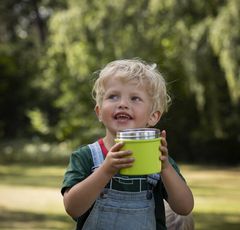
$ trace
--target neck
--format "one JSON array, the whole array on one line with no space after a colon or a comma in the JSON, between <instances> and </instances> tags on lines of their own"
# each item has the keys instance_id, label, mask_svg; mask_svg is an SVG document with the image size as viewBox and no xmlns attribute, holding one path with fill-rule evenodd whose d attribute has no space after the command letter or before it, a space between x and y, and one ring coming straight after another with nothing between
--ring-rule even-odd
<instances>
[{"instance_id":1,"label":"neck","mask_svg":"<svg viewBox=\"0 0 240 230\"><path fill-rule=\"evenodd\" d=\"M115 143L115 136L109 133L107 133L105 137L103 139L104 144L107 149L110 150L111 148Z\"/></svg>"}]
</instances>

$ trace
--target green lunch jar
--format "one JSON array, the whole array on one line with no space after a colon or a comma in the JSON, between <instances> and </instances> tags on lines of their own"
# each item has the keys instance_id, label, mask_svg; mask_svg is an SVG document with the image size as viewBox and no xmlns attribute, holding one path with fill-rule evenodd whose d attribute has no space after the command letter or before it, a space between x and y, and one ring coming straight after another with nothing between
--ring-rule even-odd
<instances>
[{"instance_id":1,"label":"green lunch jar","mask_svg":"<svg viewBox=\"0 0 240 230\"><path fill-rule=\"evenodd\" d=\"M120 174L125 175L145 175L157 173L161 172L161 162L159 158L161 153L159 148L161 143L160 139L160 130L153 128L141 128L137 129L128 129L121 131L117 132L115 142L124 142L123 150L131 150L132 152L131 158L133 156L135 160L132 167L126 168L120 170Z\"/></svg>"}]
</instances>

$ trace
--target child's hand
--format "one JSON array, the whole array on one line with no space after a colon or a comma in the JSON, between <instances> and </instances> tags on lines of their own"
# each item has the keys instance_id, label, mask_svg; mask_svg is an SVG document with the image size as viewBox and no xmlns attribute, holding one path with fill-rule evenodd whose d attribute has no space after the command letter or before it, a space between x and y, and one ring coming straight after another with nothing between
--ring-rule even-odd
<instances>
[{"instance_id":1,"label":"child's hand","mask_svg":"<svg viewBox=\"0 0 240 230\"><path fill-rule=\"evenodd\" d=\"M162 170L163 170L169 166L170 164L168 160L168 151L166 137L166 132L164 129L161 133L161 145L160 150L162 154L160 157L160 159L162 162Z\"/></svg>"},{"instance_id":2,"label":"child's hand","mask_svg":"<svg viewBox=\"0 0 240 230\"><path fill-rule=\"evenodd\" d=\"M133 153L129 150L120 150L124 144L124 143L120 142L122 143L117 143L111 148L106 157L104 161L103 166L106 170L107 173L112 175L112 176L116 174L119 170L123 168L127 168L132 166L134 161L134 158L128 157Z\"/></svg>"}]
</instances>

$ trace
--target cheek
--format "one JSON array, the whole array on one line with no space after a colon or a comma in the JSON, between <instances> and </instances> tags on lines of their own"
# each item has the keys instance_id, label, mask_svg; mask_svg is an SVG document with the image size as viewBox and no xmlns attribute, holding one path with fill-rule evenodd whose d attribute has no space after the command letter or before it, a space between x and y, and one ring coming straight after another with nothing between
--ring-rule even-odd
<instances>
[{"instance_id":1,"label":"cheek","mask_svg":"<svg viewBox=\"0 0 240 230\"><path fill-rule=\"evenodd\" d=\"M103 105L100 112L100 115L102 118L106 118L111 117L112 112L111 114L111 108L108 107L110 106L104 105Z\"/></svg>"}]
</instances>

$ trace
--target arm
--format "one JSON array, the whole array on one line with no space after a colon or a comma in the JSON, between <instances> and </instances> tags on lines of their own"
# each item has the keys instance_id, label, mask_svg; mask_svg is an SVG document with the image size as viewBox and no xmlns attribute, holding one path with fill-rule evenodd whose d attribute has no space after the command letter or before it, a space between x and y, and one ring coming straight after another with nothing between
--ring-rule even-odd
<instances>
[{"instance_id":1,"label":"arm","mask_svg":"<svg viewBox=\"0 0 240 230\"><path fill-rule=\"evenodd\" d=\"M88 177L84 180L78 183L71 188L65 191L63 199L65 208L68 214L74 218L81 216L84 213L90 208L111 178L116 174L119 169L132 166L133 160L132 158L127 158L124 156L128 156L132 153L129 151L120 151L120 149L123 145L123 143L116 143L110 150L106 158L101 166L96 170Z\"/></svg>"},{"instance_id":2,"label":"arm","mask_svg":"<svg viewBox=\"0 0 240 230\"><path fill-rule=\"evenodd\" d=\"M162 168L161 177L168 195L168 202L171 208L177 213L181 215L185 215L189 214L192 210L194 205L194 201L192 193L190 189L185 182L177 173L168 160L168 153L166 137L166 131L162 131L162 142L161 151L162 153L161 160L163 164Z\"/></svg>"}]
</instances>

